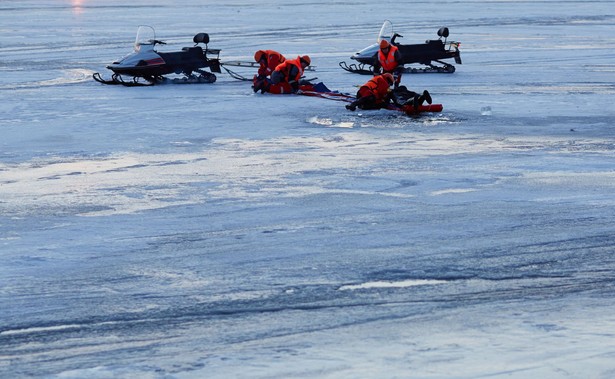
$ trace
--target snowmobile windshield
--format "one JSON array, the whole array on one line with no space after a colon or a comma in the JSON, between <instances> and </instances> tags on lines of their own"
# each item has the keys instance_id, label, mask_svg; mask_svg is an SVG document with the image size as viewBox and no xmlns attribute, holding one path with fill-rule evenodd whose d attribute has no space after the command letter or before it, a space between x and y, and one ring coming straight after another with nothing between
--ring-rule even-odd
<instances>
[{"instance_id":1,"label":"snowmobile windshield","mask_svg":"<svg viewBox=\"0 0 615 379\"><path fill-rule=\"evenodd\" d=\"M373 44L356 53L350 58L358 60L365 59L363 60L372 59L378 52L379 48L379 44Z\"/></svg>"},{"instance_id":2,"label":"snowmobile windshield","mask_svg":"<svg viewBox=\"0 0 615 379\"><path fill-rule=\"evenodd\" d=\"M393 28L392 24L389 20L385 20L385 21L382 26L378 37L378 41L376 42L380 43L382 40L386 40L390 42L393 36Z\"/></svg>"},{"instance_id":3,"label":"snowmobile windshield","mask_svg":"<svg viewBox=\"0 0 615 379\"><path fill-rule=\"evenodd\" d=\"M378 53L380 41L384 39L390 42L392 38L393 34L393 30L392 23L387 19L382 26L376 43L366 47L353 55L351 58L359 61L364 60L370 60Z\"/></svg>"},{"instance_id":4,"label":"snowmobile windshield","mask_svg":"<svg viewBox=\"0 0 615 379\"><path fill-rule=\"evenodd\" d=\"M135 51L139 51L141 45L152 45L156 39L155 31L153 27L145 25L140 25L138 29L134 47Z\"/></svg>"}]
</instances>

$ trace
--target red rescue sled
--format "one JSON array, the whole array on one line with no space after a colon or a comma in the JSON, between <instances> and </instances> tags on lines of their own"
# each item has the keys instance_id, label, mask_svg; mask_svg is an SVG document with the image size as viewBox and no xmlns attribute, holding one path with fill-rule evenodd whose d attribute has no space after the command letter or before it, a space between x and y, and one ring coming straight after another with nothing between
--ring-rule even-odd
<instances>
[{"instance_id":1,"label":"red rescue sled","mask_svg":"<svg viewBox=\"0 0 615 379\"><path fill-rule=\"evenodd\" d=\"M443 111L443 105L441 104L425 104L420 106L419 106L417 110L415 110L413 106L409 105L404 105L401 109L396 107L394 109L398 109L402 111L408 115L414 115L425 112L429 112L438 113Z\"/></svg>"}]
</instances>

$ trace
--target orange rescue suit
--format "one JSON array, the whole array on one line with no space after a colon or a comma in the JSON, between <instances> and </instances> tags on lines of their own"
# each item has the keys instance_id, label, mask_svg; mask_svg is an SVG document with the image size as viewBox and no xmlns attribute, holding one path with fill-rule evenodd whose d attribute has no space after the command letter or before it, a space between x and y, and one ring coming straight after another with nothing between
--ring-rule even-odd
<instances>
[{"instance_id":1,"label":"orange rescue suit","mask_svg":"<svg viewBox=\"0 0 615 379\"><path fill-rule=\"evenodd\" d=\"M395 58L396 53L398 49L395 45L390 45L389 51L387 55L385 55L381 48L378 52L378 60L382 67L384 72L391 72L398 66L398 62Z\"/></svg>"},{"instance_id":2,"label":"orange rescue suit","mask_svg":"<svg viewBox=\"0 0 615 379\"><path fill-rule=\"evenodd\" d=\"M300 57L290 60L286 60L275 68L275 70L281 73L286 82L298 82L303 74L304 70L301 64Z\"/></svg>"},{"instance_id":3,"label":"orange rescue suit","mask_svg":"<svg viewBox=\"0 0 615 379\"><path fill-rule=\"evenodd\" d=\"M284 56L280 53L276 51L272 50L262 50L264 53L266 58L266 62L260 62L260 66L258 70L258 76L269 76L275 69L278 65L282 63L286 60Z\"/></svg>"},{"instance_id":4,"label":"orange rescue suit","mask_svg":"<svg viewBox=\"0 0 615 379\"><path fill-rule=\"evenodd\" d=\"M390 85L386 79L383 75L379 75L374 77L367 82L362 86L360 88L357 94L358 98L370 96L374 96L376 100L376 103L384 102L388 95Z\"/></svg>"}]
</instances>

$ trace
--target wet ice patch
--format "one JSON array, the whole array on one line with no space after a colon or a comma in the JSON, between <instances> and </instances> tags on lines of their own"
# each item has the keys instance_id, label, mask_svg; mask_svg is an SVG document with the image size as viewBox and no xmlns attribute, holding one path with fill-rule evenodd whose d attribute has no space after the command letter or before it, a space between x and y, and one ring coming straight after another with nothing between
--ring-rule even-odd
<instances>
[{"instance_id":1,"label":"wet ice patch","mask_svg":"<svg viewBox=\"0 0 615 379\"><path fill-rule=\"evenodd\" d=\"M33 88L81 83L90 81L92 77L93 71L85 69L69 69L65 70L51 71L55 77L49 78L48 71L43 72L38 74L39 78L34 75L35 80L23 82L23 73L16 72L8 74L0 84L0 89Z\"/></svg>"},{"instance_id":2,"label":"wet ice patch","mask_svg":"<svg viewBox=\"0 0 615 379\"><path fill-rule=\"evenodd\" d=\"M567 139L531 138L478 138L470 134L464 138L442 135L438 138L422 133L404 134L384 133L380 135L353 130L324 137L288 137L259 140L217 138L200 151L159 154L120 153L103 157L98 155L82 156L47 157L17 164L1 164L0 211L7 215L54 213L99 216L133 213L168 207L202 203L216 199L263 199L275 197L306 196L325 193L343 193L405 197L413 197L420 191L434 196L476 192L495 182L498 172L483 179L467 179L465 172L442 181L421 180L433 168L421 162L455 154L459 163L466 154L493 154L498 151L515 152L537 152L565 148L573 151L612 152L612 145L596 140L578 140L571 146ZM596 170L582 177L587 180L575 185L581 170L566 172L559 169L554 172L535 172L524 175L525 182L542 187L602 185L602 189L612 187L613 172ZM411 191L395 178L409 176L417 183ZM355 180L347 180L350 174Z\"/></svg>"},{"instance_id":3,"label":"wet ice patch","mask_svg":"<svg viewBox=\"0 0 615 379\"><path fill-rule=\"evenodd\" d=\"M122 367L112 366L99 366L88 368L79 368L63 372L57 375L58 378L67 379L75 379L87 377L92 378L128 377L137 377L145 379L151 379L160 378L159 374L151 372L151 368L138 366L139 365L132 366L127 366ZM146 344L142 343L138 345L132 345L138 347Z\"/></svg>"},{"instance_id":4,"label":"wet ice patch","mask_svg":"<svg viewBox=\"0 0 615 379\"><path fill-rule=\"evenodd\" d=\"M472 192L477 191L477 189L469 188L450 188L452 189L448 189L433 191L429 193L433 196L435 196L449 194L458 194Z\"/></svg>"},{"instance_id":5,"label":"wet ice patch","mask_svg":"<svg viewBox=\"0 0 615 379\"><path fill-rule=\"evenodd\" d=\"M358 284L342 286L338 289L342 291L347 290L375 289L386 288L404 288L418 286L443 284L447 282L443 280L417 279L412 280L390 281L379 281L367 282Z\"/></svg>"}]
</instances>

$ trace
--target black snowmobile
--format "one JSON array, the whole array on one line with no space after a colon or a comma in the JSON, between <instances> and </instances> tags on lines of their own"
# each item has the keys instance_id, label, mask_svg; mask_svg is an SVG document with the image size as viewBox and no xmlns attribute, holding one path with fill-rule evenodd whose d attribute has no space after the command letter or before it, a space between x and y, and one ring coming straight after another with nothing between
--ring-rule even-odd
<instances>
[{"instance_id":1,"label":"black snowmobile","mask_svg":"<svg viewBox=\"0 0 615 379\"><path fill-rule=\"evenodd\" d=\"M447 27L443 27L438 30L437 34L440 38L436 40L428 40L422 44L403 45L395 41L397 37L404 37L394 32L391 22L386 20L381 28L377 43L369 46L354 54L351 58L359 63L348 64L345 62L339 62L340 67L349 72L368 75L374 75L374 65L377 61L377 56L380 41L387 40L398 48L402 58L400 64L421 64L425 67L405 67L403 72L412 73L453 73L456 67L441 60L453 58L457 64L461 64L459 47L460 43L452 41L446 42L450 32ZM436 65L432 62L438 62L441 66Z\"/></svg>"},{"instance_id":2,"label":"black snowmobile","mask_svg":"<svg viewBox=\"0 0 615 379\"><path fill-rule=\"evenodd\" d=\"M205 33L197 33L192 40L196 44L192 47L184 47L181 51L173 52L159 52L154 49L157 44L162 45L166 43L156 39L154 30L151 26L141 25L138 30L133 52L120 60L107 66L113 73L110 80L103 79L99 73L94 73L93 78L97 81L104 84L119 84L127 86L138 86L159 84L168 81L163 75L174 74L183 74L183 77L173 78L172 83L212 83L216 81L216 76L212 73L201 69L208 68L213 72L220 73L219 49L210 49L206 46L209 42L209 35ZM207 53L217 56L215 58L208 58ZM200 43L204 44L206 48L199 46Z\"/></svg>"}]
</instances>

